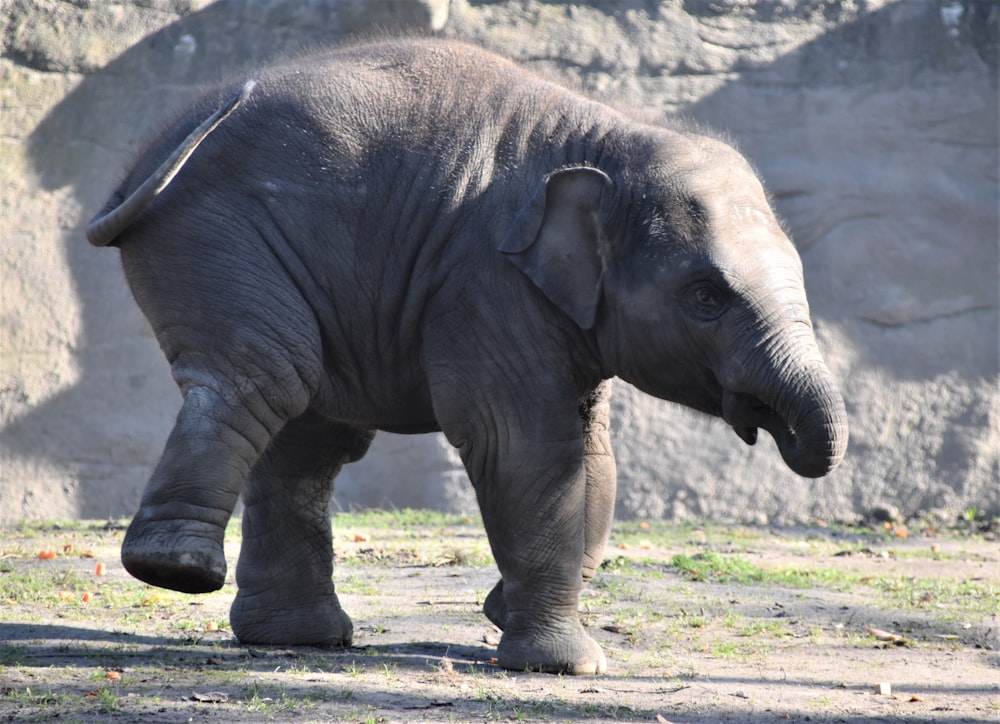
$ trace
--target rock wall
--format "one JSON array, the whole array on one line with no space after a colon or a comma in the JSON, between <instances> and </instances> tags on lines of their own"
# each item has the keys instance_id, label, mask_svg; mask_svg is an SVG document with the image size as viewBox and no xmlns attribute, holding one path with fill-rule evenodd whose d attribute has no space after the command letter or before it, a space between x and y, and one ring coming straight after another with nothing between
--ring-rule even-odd
<instances>
[{"instance_id":1,"label":"rock wall","mask_svg":"<svg viewBox=\"0 0 1000 724\"><path fill-rule=\"evenodd\" d=\"M1000 411L998 323L998 182L997 4L988 0L800 0L628 0L587 3L405 0L127 0L120 3L0 0L0 182L0 426L0 525L27 519L131 515L180 403L166 364L125 286L115 252L90 248L81 234L145 138L162 126L174 109L224 77L249 73L253 66L360 34L402 28L477 41L578 85L601 100L686 116L727 132L758 167L801 252L821 346L843 385L852 421L852 440L844 466L824 480L804 481L785 470L770 440L748 449L722 424L617 385L613 432L621 471L618 512L621 517L704 517L764 522L854 519L879 506L893 506L908 516L936 510L947 518L971 509L1000 514ZM338 506L420 506L469 512L475 501L456 456L439 436L379 436L368 458L346 469L338 484Z\"/></svg>"}]
</instances>

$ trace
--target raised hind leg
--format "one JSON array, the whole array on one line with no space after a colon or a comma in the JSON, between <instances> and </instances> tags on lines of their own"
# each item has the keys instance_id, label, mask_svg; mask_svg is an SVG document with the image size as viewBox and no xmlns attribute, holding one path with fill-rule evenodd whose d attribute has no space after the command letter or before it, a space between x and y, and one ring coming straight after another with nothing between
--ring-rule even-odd
<instances>
[{"instance_id":1,"label":"raised hind leg","mask_svg":"<svg viewBox=\"0 0 1000 724\"><path fill-rule=\"evenodd\" d=\"M192 593L203 593L221 588L227 575L223 546L224 533L241 489L255 461L284 421L271 410L263 415L251 399L257 393L237 392L230 384L194 385L187 387L183 404L162 456L144 491L140 506L129 527L122 545L122 562L132 575L152 585Z\"/></svg>"},{"instance_id":2,"label":"raised hind leg","mask_svg":"<svg viewBox=\"0 0 1000 724\"><path fill-rule=\"evenodd\" d=\"M350 619L340 606L332 579L333 567L332 535L329 508L334 479L343 464L360 459L367 450L374 433L330 422L310 411L286 424L254 468L244 492L243 541L235 578L239 587L229 615L234 635L244 643L299 645L351 645L353 627Z\"/></svg>"},{"instance_id":3,"label":"raised hind leg","mask_svg":"<svg viewBox=\"0 0 1000 724\"><path fill-rule=\"evenodd\" d=\"M304 413L317 387L320 374L319 336L314 314L274 258L259 252L252 234L241 235L236 228L219 219L213 227L201 227L193 211L166 229L155 227L122 242L122 259L133 293L154 331L185 401L122 544L122 560L129 573L153 585L194 593L212 591L222 587L227 572L223 546L225 530L239 495L256 462L287 421ZM201 255L192 264L185 244L194 240Z\"/></svg>"}]
</instances>

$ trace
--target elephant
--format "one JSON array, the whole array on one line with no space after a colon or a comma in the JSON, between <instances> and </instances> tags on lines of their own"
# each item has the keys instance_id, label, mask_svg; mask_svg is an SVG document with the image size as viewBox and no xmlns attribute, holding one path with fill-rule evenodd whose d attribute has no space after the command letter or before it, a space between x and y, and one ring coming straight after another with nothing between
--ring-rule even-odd
<instances>
[{"instance_id":1,"label":"elephant","mask_svg":"<svg viewBox=\"0 0 1000 724\"><path fill-rule=\"evenodd\" d=\"M92 245L118 247L129 288L162 348L184 401L122 544L122 560L129 573L153 585L193 593L220 589L226 579L223 533L241 495L245 507L230 624L241 643L350 646L353 625L335 595L330 500L337 471L363 456L377 430L411 434L438 431L458 450L475 492L500 577L483 610L503 632L495 653L499 667L591 675L606 671L606 656L580 623L579 595L598 570L611 531L617 474L609 432L609 381L616 376L642 391L723 419L750 446L761 427L772 435L786 464L801 477L823 477L840 463L847 445L846 405L815 341L799 255L778 220L750 163L728 143L704 130L613 108L475 46L438 39L388 39L331 49L259 70L253 78L208 93L151 142L86 231Z\"/></svg>"}]
</instances>

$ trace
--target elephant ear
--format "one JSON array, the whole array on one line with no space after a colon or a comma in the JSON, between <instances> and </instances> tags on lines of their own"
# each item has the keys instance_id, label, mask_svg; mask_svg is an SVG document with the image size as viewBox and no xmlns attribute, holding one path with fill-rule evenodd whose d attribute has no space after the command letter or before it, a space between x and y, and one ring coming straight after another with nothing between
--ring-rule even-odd
<instances>
[{"instance_id":1,"label":"elephant ear","mask_svg":"<svg viewBox=\"0 0 1000 724\"><path fill-rule=\"evenodd\" d=\"M560 309L572 318L582 330L593 327L600 297L604 263L602 257L605 235L599 211L602 194L615 188L612 180L601 170L587 166L576 166L558 170L546 176L542 187L528 203L519 210L510 229L498 248L516 266Z\"/></svg>"}]
</instances>

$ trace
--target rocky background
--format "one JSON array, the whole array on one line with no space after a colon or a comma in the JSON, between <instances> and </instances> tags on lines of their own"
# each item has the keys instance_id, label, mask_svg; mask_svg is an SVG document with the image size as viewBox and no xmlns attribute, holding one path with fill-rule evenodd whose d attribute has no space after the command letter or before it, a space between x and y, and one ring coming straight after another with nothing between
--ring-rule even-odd
<instances>
[{"instance_id":1,"label":"rocky background","mask_svg":"<svg viewBox=\"0 0 1000 724\"><path fill-rule=\"evenodd\" d=\"M153 338L129 296L114 251L92 249L81 228L104 201L144 139L161 128L176 108L223 78L252 74L253 66L363 34L402 28L477 41L579 86L604 101L684 115L728 133L759 168L802 254L820 345L844 386L853 435L845 465L826 479L806 482L786 470L769 438L747 449L725 425L644 396L620 383L616 391L614 432L620 472L620 517L716 518L754 522L849 521L871 514L965 516L1000 513L1000 383L998 379L998 12L994 0L605 0L591 3L461 0L0 0L0 245L0 442L0 525L22 520L131 515L179 406L179 397ZM380 436L368 458L344 471L335 500L339 506L425 506L464 512L474 511L474 498L458 461L440 436Z\"/></svg>"}]
</instances>

